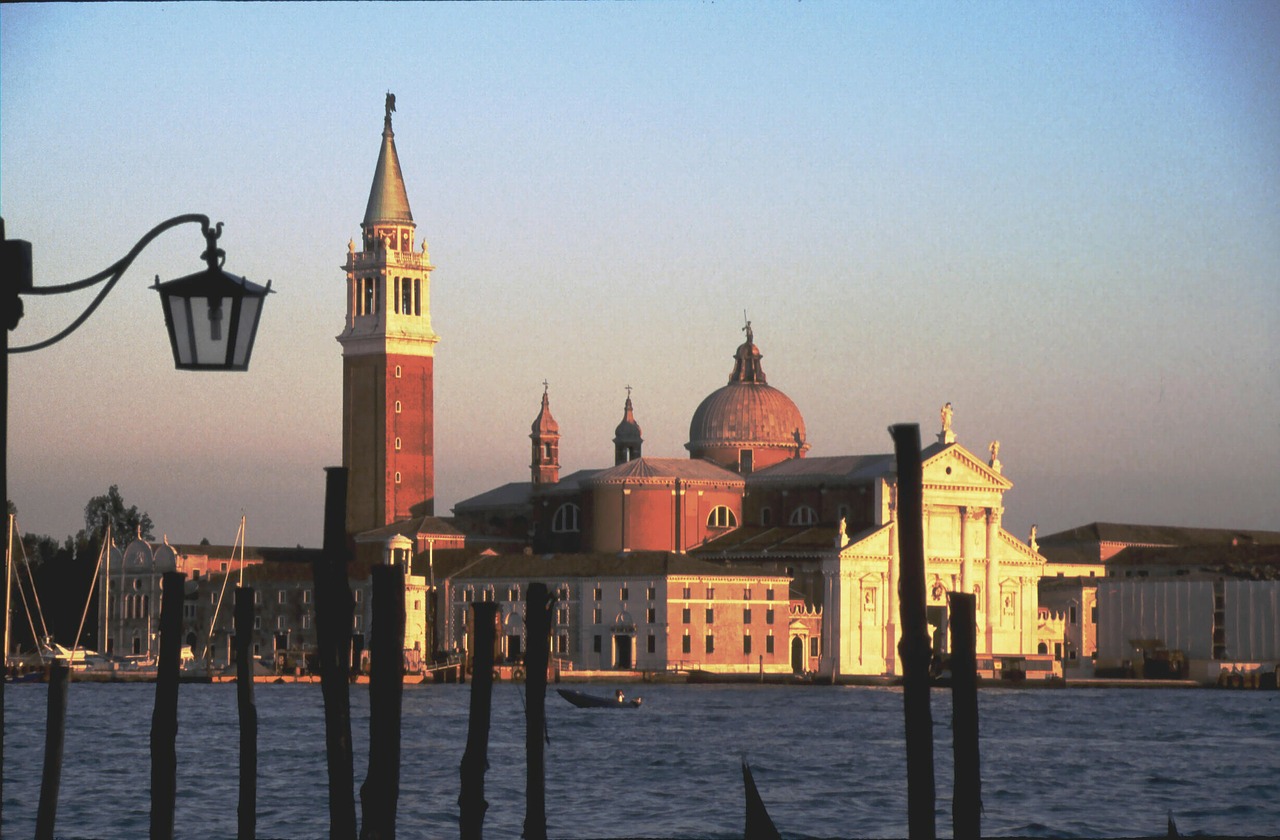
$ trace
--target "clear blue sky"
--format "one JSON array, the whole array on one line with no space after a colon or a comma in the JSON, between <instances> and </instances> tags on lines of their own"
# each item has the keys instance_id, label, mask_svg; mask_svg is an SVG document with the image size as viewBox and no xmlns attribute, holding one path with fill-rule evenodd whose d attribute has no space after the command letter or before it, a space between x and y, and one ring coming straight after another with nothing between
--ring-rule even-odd
<instances>
[{"instance_id":1,"label":"clear blue sky","mask_svg":"<svg viewBox=\"0 0 1280 840\"><path fill-rule=\"evenodd\" d=\"M254 544L320 544L325 466L341 463L341 331L346 243L358 234L378 149L384 92L397 93L396 137L414 214L434 261L438 511L495 484L528 478L528 430L548 379L565 470L608 465L628 383L650 455L684 457L690 416L703 396L726 382L746 309L769 376L805 413L813 456L890 451L889 424L918 421L929 440L943 402L953 402L958 440L981 456L994 438L1014 488L1006 497L1006 527L1022 536L1033 521L1043 534L1095 520L1280 529L1280 8L1276 3L810 3L4 5L0 10L0 204L10 237L32 241L38 285L76 280L107 266L164 217L198 211L224 222L228 270L274 285L248 375L174 372L152 280L197 271L203 243L194 226L169 233L147 251L88 325L57 347L11 360L10 488L24 530L62 536L81 527L83 503L115 482L173 541L231 542L243 510ZM40 340L71 319L85 300L30 299L14 343Z\"/></svg>"}]
</instances>

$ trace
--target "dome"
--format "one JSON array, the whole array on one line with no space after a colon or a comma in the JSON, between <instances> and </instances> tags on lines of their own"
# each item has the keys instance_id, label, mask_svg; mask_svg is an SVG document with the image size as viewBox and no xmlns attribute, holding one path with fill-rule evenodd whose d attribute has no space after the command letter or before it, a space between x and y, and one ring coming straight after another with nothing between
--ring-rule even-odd
<instances>
[{"instance_id":1,"label":"dome","mask_svg":"<svg viewBox=\"0 0 1280 840\"><path fill-rule=\"evenodd\" d=\"M720 446L807 449L804 419L794 402L781 391L764 383L732 383L715 391L704 399L695 411L691 422L688 447L691 451L707 447Z\"/></svg>"},{"instance_id":2,"label":"dome","mask_svg":"<svg viewBox=\"0 0 1280 840\"><path fill-rule=\"evenodd\" d=\"M635 419L631 397L628 395L624 408L624 418L615 429L614 443L643 443L642 432L640 427Z\"/></svg>"},{"instance_id":3,"label":"dome","mask_svg":"<svg viewBox=\"0 0 1280 840\"><path fill-rule=\"evenodd\" d=\"M765 459L754 457L755 469L788 457L800 456L808 449L804 419L794 402L781 391L767 384L760 362L762 355L755 344L749 322L746 327L747 339L736 351L734 370L727 385L708 395L695 410L691 423L688 447L692 457L704 457L740 468L746 463L740 458L740 450L773 450Z\"/></svg>"}]
</instances>

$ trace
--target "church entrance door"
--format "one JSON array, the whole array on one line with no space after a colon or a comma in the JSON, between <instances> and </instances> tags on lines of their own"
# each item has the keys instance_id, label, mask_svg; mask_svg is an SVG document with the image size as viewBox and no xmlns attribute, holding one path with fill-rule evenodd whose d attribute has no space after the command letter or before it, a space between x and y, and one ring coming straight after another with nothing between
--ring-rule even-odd
<instances>
[{"instance_id":1,"label":"church entrance door","mask_svg":"<svg viewBox=\"0 0 1280 840\"><path fill-rule=\"evenodd\" d=\"M633 638L631 636L619 635L614 637L614 667L620 669L629 670L633 668L632 647Z\"/></svg>"},{"instance_id":2,"label":"church entrance door","mask_svg":"<svg viewBox=\"0 0 1280 840\"><path fill-rule=\"evenodd\" d=\"M800 674L806 670L804 667L805 662L804 653L804 640L798 636L792 639L791 646L791 665L793 673Z\"/></svg>"}]
</instances>

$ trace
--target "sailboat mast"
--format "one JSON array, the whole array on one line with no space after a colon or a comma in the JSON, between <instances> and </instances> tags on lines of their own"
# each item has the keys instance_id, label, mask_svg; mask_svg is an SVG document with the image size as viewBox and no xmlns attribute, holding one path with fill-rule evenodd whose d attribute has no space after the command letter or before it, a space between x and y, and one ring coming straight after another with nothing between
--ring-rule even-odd
<instances>
[{"instance_id":1,"label":"sailboat mast","mask_svg":"<svg viewBox=\"0 0 1280 840\"><path fill-rule=\"evenodd\" d=\"M3 639L3 654L4 666L7 670L10 647L10 607L13 577L12 572L12 551L15 517L12 513L8 515L8 539L6 544L5 563L5 613Z\"/></svg>"},{"instance_id":2,"label":"sailboat mast","mask_svg":"<svg viewBox=\"0 0 1280 840\"><path fill-rule=\"evenodd\" d=\"M110 547L112 538L110 524L108 523L104 539L105 563L103 575L103 595L102 599L103 627L102 637L99 641L98 648L101 652L107 652L108 648L109 624L109 613L110 595L109 591L110 577Z\"/></svg>"}]
</instances>

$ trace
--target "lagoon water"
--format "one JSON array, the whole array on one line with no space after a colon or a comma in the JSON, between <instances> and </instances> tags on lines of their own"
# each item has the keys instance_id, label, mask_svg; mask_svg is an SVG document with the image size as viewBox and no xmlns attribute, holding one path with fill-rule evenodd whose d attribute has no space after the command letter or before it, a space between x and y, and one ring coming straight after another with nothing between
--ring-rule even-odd
<instances>
[{"instance_id":1,"label":"lagoon water","mask_svg":"<svg viewBox=\"0 0 1280 840\"><path fill-rule=\"evenodd\" d=\"M646 699L639 711L578 710L548 690L547 808L551 837L741 838L744 819L740 756L749 758L764 801L784 838L903 837L907 834L902 695L888 688L646 685L623 688ZM983 689L980 695L984 835L1080 837L1163 836L1169 812L1184 834L1270 835L1280 831L1280 692L1104 689L1035 690ZM149 833L150 728L153 685L74 684L70 688L66 751L57 824L58 838L134 839ZM327 778L323 740L323 705L319 685L259 685L259 837L311 840L328 837ZM404 691L399 837L457 838L458 768L465 744L470 686L414 685ZM236 836L238 728L234 687L230 684L181 686L176 837L209 840ZM33 836L42 764L46 692L44 685L9 685L5 690L3 834L12 837ZM494 689L484 832L492 838L519 838L524 817L524 688L499 683ZM949 692L933 692L938 835L950 836L951 745ZM368 696L365 686L351 687L357 787L363 781L368 757ZM588 690L609 695L616 686L595 685Z\"/></svg>"}]
</instances>

